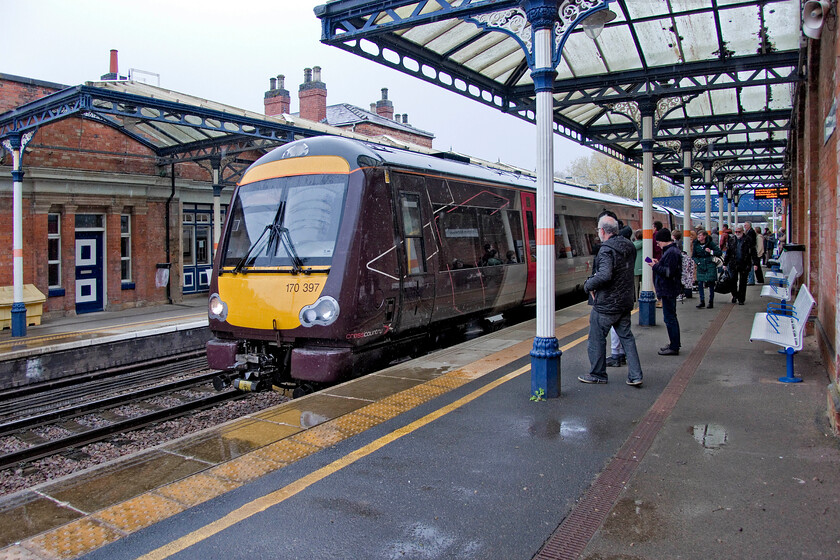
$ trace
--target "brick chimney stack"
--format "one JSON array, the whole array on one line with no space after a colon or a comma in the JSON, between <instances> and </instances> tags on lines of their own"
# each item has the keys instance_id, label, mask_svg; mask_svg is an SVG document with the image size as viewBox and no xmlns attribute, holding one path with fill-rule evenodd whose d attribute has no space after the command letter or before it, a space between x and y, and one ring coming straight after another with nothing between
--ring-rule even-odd
<instances>
[{"instance_id":1,"label":"brick chimney stack","mask_svg":"<svg viewBox=\"0 0 840 560\"><path fill-rule=\"evenodd\" d=\"M276 77L270 79L270 89L265 92L264 103L264 111L267 116L274 116L290 113L290 94L288 90L284 89L284 84L285 76L281 74Z\"/></svg>"},{"instance_id":2,"label":"brick chimney stack","mask_svg":"<svg viewBox=\"0 0 840 560\"><path fill-rule=\"evenodd\" d=\"M101 80L119 80L118 61L118 50L112 48L110 51L109 72L101 76Z\"/></svg>"},{"instance_id":3,"label":"brick chimney stack","mask_svg":"<svg viewBox=\"0 0 840 560\"><path fill-rule=\"evenodd\" d=\"M388 88L381 88L382 95L382 99L376 102L376 114L385 118L392 119L393 121L394 114L394 110L393 103L388 100Z\"/></svg>"},{"instance_id":4,"label":"brick chimney stack","mask_svg":"<svg viewBox=\"0 0 840 560\"><path fill-rule=\"evenodd\" d=\"M304 71L304 81L299 88L300 115L302 118L318 122L326 119L326 105L327 91L325 83L321 81L321 69L318 65L311 69L307 68Z\"/></svg>"}]
</instances>

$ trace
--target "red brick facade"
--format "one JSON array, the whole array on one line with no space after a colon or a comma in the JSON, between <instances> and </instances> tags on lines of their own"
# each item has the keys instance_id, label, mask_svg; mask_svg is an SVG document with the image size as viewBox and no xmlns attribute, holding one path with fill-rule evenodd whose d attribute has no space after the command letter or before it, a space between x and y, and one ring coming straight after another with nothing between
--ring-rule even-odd
<instances>
[{"instance_id":1,"label":"red brick facade","mask_svg":"<svg viewBox=\"0 0 840 560\"><path fill-rule=\"evenodd\" d=\"M211 173L193 162L176 165L176 196L169 202L170 214L169 260L172 264L170 290L155 287L156 264L166 262L166 208L171 189L170 167L159 167L151 150L111 127L77 117L72 117L40 127L27 145L21 161L24 169L22 205L24 259L23 264L24 283L33 284L47 296L43 316L74 314L76 307L75 254L76 216L80 214L104 215L103 308L110 310L181 300L181 204L188 201L209 206L212 200ZM0 113L49 95L63 86L8 76L0 76ZM13 218L12 207L11 156L4 151L0 164L0 247L12 247ZM60 215L61 284L50 291L48 256L48 214ZM121 273L121 218L123 214L130 216L131 280L123 283ZM13 285L13 267L11 251L0 251L0 286ZM223 192L223 204L227 203L231 188Z\"/></svg>"},{"instance_id":2,"label":"red brick facade","mask_svg":"<svg viewBox=\"0 0 840 560\"><path fill-rule=\"evenodd\" d=\"M817 302L815 311L817 326L814 331L831 383L828 392L828 414L836 431L840 436L840 412L837 401L840 382L840 320L837 315L840 268L837 249L840 242L840 202L837 195L840 152L838 145L839 130L829 131L830 136L826 139L826 126L833 106L835 124L840 95L840 70L837 66L840 50L837 26L824 26L820 40L808 39L807 54L808 80L799 87L795 109L795 130L791 132L794 142L793 148L791 237L793 242L806 244L806 268L804 281L808 284Z\"/></svg>"}]
</instances>

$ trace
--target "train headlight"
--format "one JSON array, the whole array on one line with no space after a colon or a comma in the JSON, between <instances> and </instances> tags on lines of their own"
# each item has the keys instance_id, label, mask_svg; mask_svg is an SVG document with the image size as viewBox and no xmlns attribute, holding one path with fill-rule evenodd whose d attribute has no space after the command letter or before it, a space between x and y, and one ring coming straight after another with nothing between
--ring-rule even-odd
<instances>
[{"instance_id":1,"label":"train headlight","mask_svg":"<svg viewBox=\"0 0 840 560\"><path fill-rule=\"evenodd\" d=\"M208 314L210 318L225 321L228 313L227 304L222 300L218 294L212 294L209 299L208 306Z\"/></svg>"},{"instance_id":2,"label":"train headlight","mask_svg":"<svg viewBox=\"0 0 840 560\"><path fill-rule=\"evenodd\" d=\"M340 310L338 302L333 298L329 296L325 296L318 299L314 304L302 307L299 316L300 322L303 327L311 327L315 325L327 326L333 323L339 315Z\"/></svg>"}]
</instances>

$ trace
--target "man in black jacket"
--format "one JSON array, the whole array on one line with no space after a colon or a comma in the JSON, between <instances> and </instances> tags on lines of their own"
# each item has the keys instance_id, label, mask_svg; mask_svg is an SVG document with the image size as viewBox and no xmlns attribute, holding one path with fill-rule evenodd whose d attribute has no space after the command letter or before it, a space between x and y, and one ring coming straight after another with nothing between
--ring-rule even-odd
<instances>
[{"instance_id":1,"label":"man in black jacket","mask_svg":"<svg viewBox=\"0 0 840 560\"><path fill-rule=\"evenodd\" d=\"M735 235L728 240L728 246L724 266L736 281L733 285L732 302L744 305L749 272L758 268L758 258L755 246L750 237L746 235L742 226L736 226Z\"/></svg>"},{"instance_id":2,"label":"man in black jacket","mask_svg":"<svg viewBox=\"0 0 840 560\"><path fill-rule=\"evenodd\" d=\"M634 270L636 249L632 242L618 234L619 228L617 220L613 216L605 215L599 219L598 234L602 244L596 256L593 267L593 275L584 283L584 289L589 293L591 307L588 352L591 368L590 373L577 377L582 383L603 384L607 383L606 361L606 338L611 328L614 328L625 351L628 365L628 375L627 384L637 387L642 386L642 372L634 336L631 331L631 323L630 314L634 305Z\"/></svg>"}]
</instances>

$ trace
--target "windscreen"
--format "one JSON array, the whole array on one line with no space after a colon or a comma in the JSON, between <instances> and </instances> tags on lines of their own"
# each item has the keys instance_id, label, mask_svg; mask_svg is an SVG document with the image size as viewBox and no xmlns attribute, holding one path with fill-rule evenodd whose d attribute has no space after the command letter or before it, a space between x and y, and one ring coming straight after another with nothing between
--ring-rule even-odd
<instances>
[{"instance_id":1,"label":"windscreen","mask_svg":"<svg viewBox=\"0 0 840 560\"><path fill-rule=\"evenodd\" d=\"M241 186L231 206L230 219L231 224L222 262L222 267L233 267L241 270L257 267L305 267L331 265L346 191L347 175L302 175L270 179Z\"/></svg>"}]
</instances>

